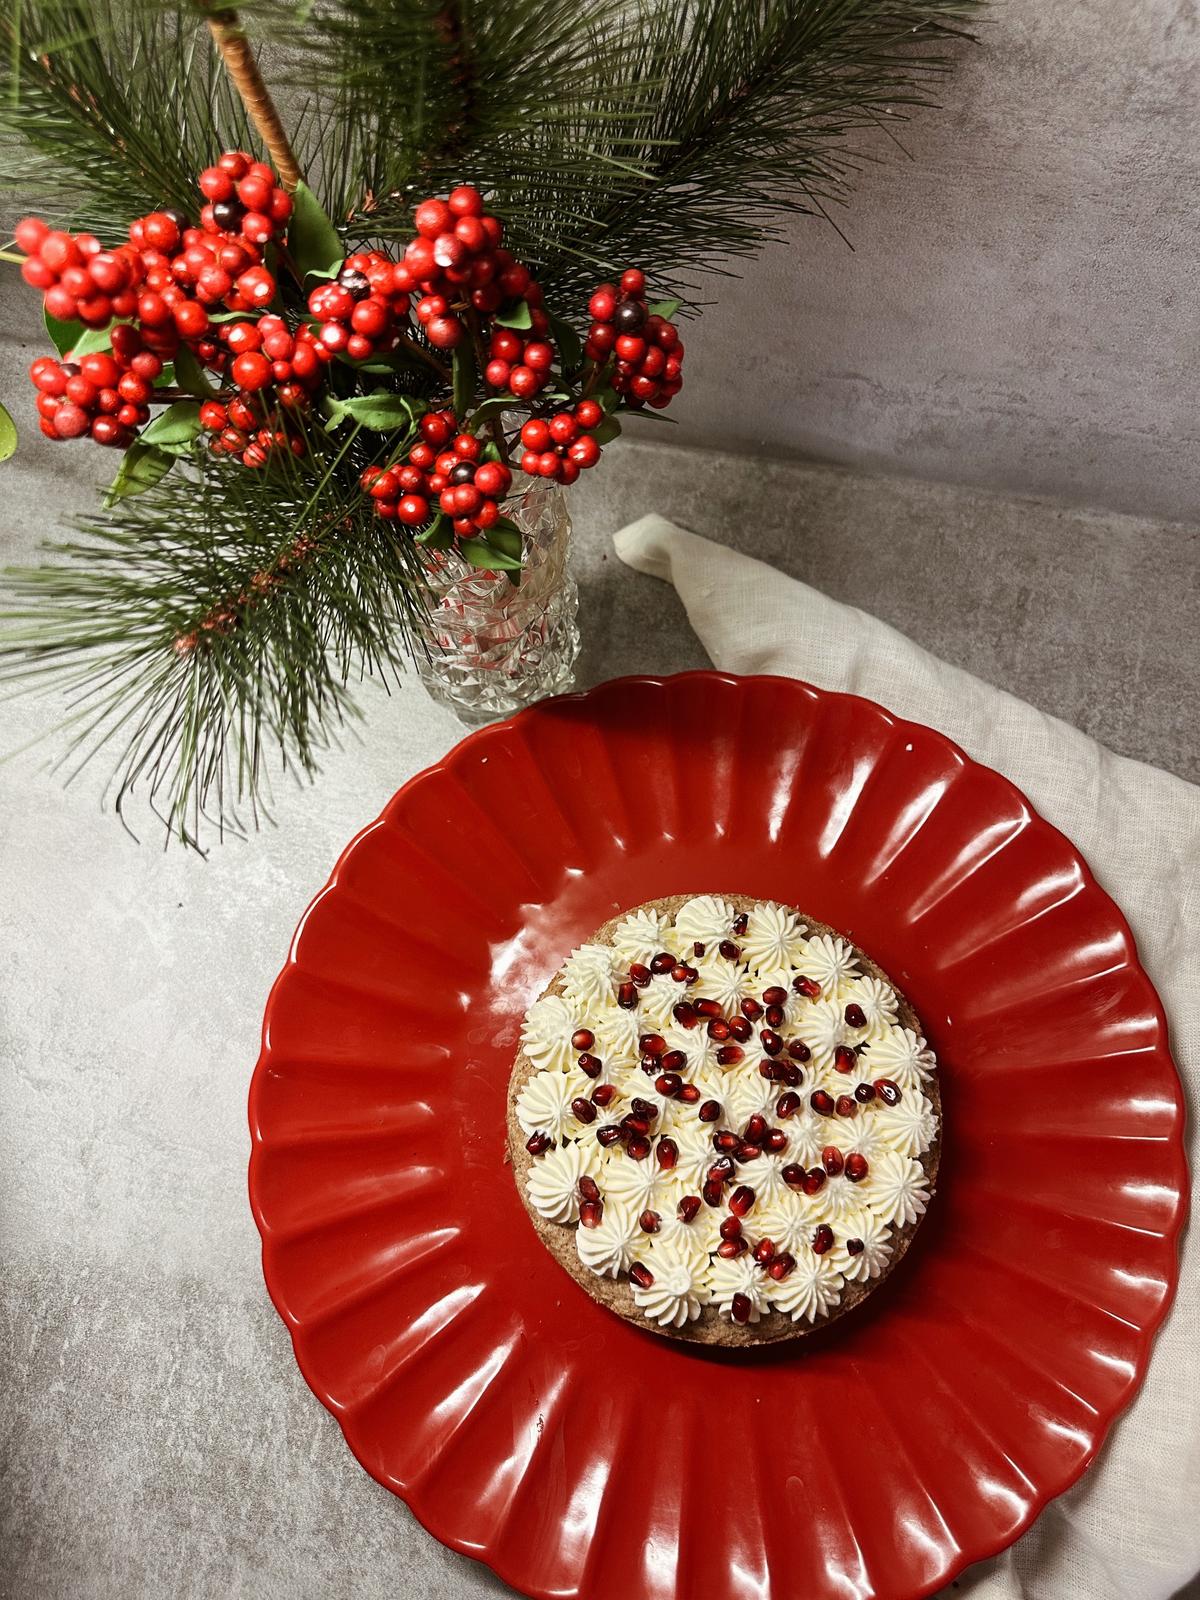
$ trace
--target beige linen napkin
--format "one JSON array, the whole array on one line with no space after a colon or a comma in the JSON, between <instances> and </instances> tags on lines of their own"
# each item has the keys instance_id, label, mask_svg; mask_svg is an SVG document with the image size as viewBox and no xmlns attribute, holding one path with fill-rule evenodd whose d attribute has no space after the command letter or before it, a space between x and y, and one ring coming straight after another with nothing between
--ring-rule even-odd
<instances>
[{"instance_id":1,"label":"beige linen napkin","mask_svg":"<svg viewBox=\"0 0 1200 1600\"><path fill-rule=\"evenodd\" d=\"M1164 1003L1190 1107L1200 1083L1200 789L1162 771L1113 754L1079 731L939 660L876 618L834 601L754 560L648 515L615 535L617 554L631 567L674 584L697 634L718 670L787 674L829 689L854 692L945 733L975 758L1012 778L1039 811L1077 845L1133 927L1141 958ZM1010 1551L965 1573L954 1594L989 1600L1167 1600L1200 1571L1200 1258L1194 1229L1184 1241L1177 1299L1156 1342L1145 1385L1080 1483L1055 1501ZM1189 1129L1190 1158L1194 1160L1194 1129Z\"/></svg>"}]
</instances>

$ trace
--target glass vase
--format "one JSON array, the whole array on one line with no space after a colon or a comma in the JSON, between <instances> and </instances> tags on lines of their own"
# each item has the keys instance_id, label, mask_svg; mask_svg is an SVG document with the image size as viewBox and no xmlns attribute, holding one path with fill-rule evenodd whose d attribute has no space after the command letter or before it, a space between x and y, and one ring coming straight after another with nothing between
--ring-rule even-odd
<instances>
[{"instance_id":1,"label":"glass vase","mask_svg":"<svg viewBox=\"0 0 1200 1600\"><path fill-rule=\"evenodd\" d=\"M454 712L461 722L475 726L502 717L535 701L569 687L579 650L578 591L568 565L571 524L560 485L535 483L503 506L504 515L522 531L523 567L518 585L506 573L476 569L455 551L430 552L426 565L430 607L418 628L416 659L418 673L433 699Z\"/></svg>"}]
</instances>

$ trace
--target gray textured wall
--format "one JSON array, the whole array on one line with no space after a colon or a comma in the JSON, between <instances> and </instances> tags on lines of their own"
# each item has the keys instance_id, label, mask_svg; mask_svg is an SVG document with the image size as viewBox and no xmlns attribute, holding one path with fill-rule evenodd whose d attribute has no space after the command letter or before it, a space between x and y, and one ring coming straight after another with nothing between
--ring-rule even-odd
<instances>
[{"instance_id":1,"label":"gray textured wall","mask_svg":"<svg viewBox=\"0 0 1200 1600\"><path fill-rule=\"evenodd\" d=\"M874 144L886 162L865 172L842 222L856 247L852 254L822 222L798 219L789 245L771 249L739 282L714 285L721 301L688 336L689 385L677 407L679 440L751 450L789 450L852 465L1200 521L1200 361L1200 13L1195 0L995 0L976 47L964 47L961 70L942 87L943 109L922 113L900 132L913 161Z\"/></svg>"}]
</instances>

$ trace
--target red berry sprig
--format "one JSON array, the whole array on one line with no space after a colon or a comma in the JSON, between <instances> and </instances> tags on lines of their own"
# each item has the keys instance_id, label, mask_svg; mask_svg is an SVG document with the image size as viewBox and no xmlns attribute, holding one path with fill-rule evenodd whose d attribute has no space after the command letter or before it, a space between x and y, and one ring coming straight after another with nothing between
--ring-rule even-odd
<instances>
[{"instance_id":1,"label":"red berry sprig","mask_svg":"<svg viewBox=\"0 0 1200 1600\"><path fill-rule=\"evenodd\" d=\"M601 447L591 434L603 421L605 414L598 402L590 398L580 401L572 411L559 411L547 419L531 418L522 427L520 437L523 448L520 464L523 472L569 485L576 481L581 470L597 465L602 455Z\"/></svg>"},{"instance_id":2,"label":"red berry sprig","mask_svg":"<svg viewBox=\"0 0 1200 1600\"><path fill-rule=\"evenodd\" d=\"M206 232L216 234L240 234L254 246L259 247L282 236L293 209L292 199L279 184L276 175L267 164L255 161L244 151L225 152L214 166L204 169L197 180L197 185L207 202L201 213L201 226Z\"/></svg>"},{"instance_id":3,"label":"red berry sprig","mask_svg":"<svg viewBox=\"0 0 1200 1600\"><path fill-rule=\"evenodd\" d=\"M639 269L630 269L622 274L619 287L606 283L593 292L588 307L593 320L583 349L592 362L616 361L611 385L633 409L648 404L660 410L681 390L684 348L676 327L669 320L651 313L644 297L645 277Z\"/></svg>"},{"instance_id":4,"label":"red berry sprig","mask_svg":"<svg viewBox=\"0 0 1200 1600\"><path fill-rule=\"evenodd\" d=\"M316 320L312 332L320 358L325 362L342 353L354 361L396 349L407 323L410 300L407 288L399 286L408 280L397 264L377 252L358 252L347 258L334 281L314 288L308 296L308 307Z\"/></svg>"}]
</instances>

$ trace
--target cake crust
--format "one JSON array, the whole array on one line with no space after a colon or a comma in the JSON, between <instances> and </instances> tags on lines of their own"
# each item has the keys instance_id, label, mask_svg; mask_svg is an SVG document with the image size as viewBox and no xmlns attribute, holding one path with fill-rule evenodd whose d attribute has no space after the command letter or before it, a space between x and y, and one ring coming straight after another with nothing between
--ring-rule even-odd
<instances>
[{"instance_id":1,"label":"cake crust","mask_svg":"<svg viewBox=\"0 0 1200 1600\"><path fill-rule=\"evenodd\" d=\"M892 1256L876 1278L847 1284L838 1305L815 1323L796 1321L779 1310L765 1311L756 1323L739 1324L722 1315L715 1304L704 1305L695 1319L678 1328L660 1326L645 1317L635 1302L628 1277L613 1279L592 1273L578 1257L574 1235L579 1223L558 1223L542 1218L530 1202L526 1182L536 1159L525 1149L525 1138L517 1118L517 1097L539 1069L522 1046L516 1054L510 1076L507 1101L507 1142L509 1159L520 1199L541 1242L569 1275L598 1303L644 1331L675 1341L729 1348L744 1348L801 1339L824 1331L863 1303L890 1277L907 1253L922 1219L891 1230ZM703 890L740 905L777 905L796 914L813 935L826 934L845 941L863 972L888 984L897 996L899 1023L917 1034L923 1034L920 1019L907 997L882 968L840 930L786 903L720 891ZM587 943L613 946L616 927L636 911L654 911L672 917L696 895L684 894L645 901L621 911L591 934ZM923 1091L933 1106L937 1128L930 1149L919 1158L927 1178L931 1204L935 1193L942 1138L942 1105L938 1072L923 1084ZM561 968L537 998L562 992L564 980Z\"/></svg>"}]
</instances>

